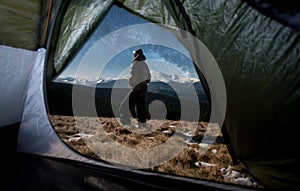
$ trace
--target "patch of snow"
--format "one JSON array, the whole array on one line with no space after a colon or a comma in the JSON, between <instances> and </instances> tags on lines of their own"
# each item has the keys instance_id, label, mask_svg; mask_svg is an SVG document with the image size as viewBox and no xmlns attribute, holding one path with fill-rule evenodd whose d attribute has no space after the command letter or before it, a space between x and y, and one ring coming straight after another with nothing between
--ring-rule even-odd
<instances>
[{"instance_id":1,"label":"patch of snow","mask_svg":"<svg viewBox=\"0 0 300 191\"><path fill-rule=\"evenodd\" d=\"M199 161L197 162L194 163L194 164L199 167L212 167L217 165L209 163Z\"/></svg>"},{"instance_id":2,"label":"patch of snow","mask_svg":"<svg viewBox=\"0 0 300 191\"><path fill-rule=\"evenodd\" d=\"M86 138L89 138L95 136L91 134L82 133L78 133L73 136L77 136L78 138L78 136L84 138L82 137Z\"/></svg>"},{"instance_id":3,"label":"patch of snow","mask_svg":"<svg viewBox=\"0 0 300 191\"><path fill-rule=\"evenodd\" d=\"M90 138L94 136L95 135L83 133L78 133L70 136L67 137L69 138L65 141L70 141L68 142L72 141L77 142L81 139L84 138Z\"/></svg>"},{"instance_id":4,"label":"patch of snow","mask_svg":"<svg viewBox=\"0 0 300 191\"><path fill-rule=\"evenodd\" d=\"M256 187L258 184L252 177L248 177L244 174L234 170L232 166L227 167L229 168L223 168L220 170L225 180L233 183L241 185L250 186Z\"/></svg>"},{"instance_id":5,"label":"patch of snow","mask_svg":"<svg viewBox=\"0 0 300 191\"><path fill-rule=\"evenodd\" d=\"M202 148L208 148L209 146L209 144L205 143L201 143L198 145Z\"/></svg>"},{"instance_id":6,"label":"patch of snow","mask_svg":"<svg viewBox=\"0 0 300 191\"><path fill-rule=\"evenodd\" d=\"M187 139L185 142L190 145L191 144L195 144L196 142L190 137L188 138Z\"/></svg>"},{"instance_id":7,"label":"patch of snow","mask_svg":"<svg viewBox=\"0 0 300 191\"><path fill-rule=\"evenodd\" d=\"M166 130L162 131L162 133L169 134L173 133L172 132L172 130L168 129L170 130Z\"/></svg>"}]
</instances>

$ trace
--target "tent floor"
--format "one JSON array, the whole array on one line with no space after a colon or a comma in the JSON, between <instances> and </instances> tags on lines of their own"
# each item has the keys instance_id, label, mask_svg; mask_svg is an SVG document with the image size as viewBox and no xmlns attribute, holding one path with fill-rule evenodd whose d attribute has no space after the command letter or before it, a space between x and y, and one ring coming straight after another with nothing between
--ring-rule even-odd
<instances>
[{"instance_id":1,"label":"tent floor","mask_svg":"<svg viewBox=\"0 0 300 191\"><path fill-rule=\"evenodd\" d=\"M45 157L37 155L21 153L16 153L15 158L8 163L2 165L6 167L2 174L6 177L1 180L0 190L19 191L29 191L42 190L46 191L50 190L61 191L66 190L87 191L97 191L101 190L112 191L116 190L121 191L148 190L158 191L167 190L199 190L223 190L256 191L253 189L234 185L198 180L190 179L182 177L173 176L141 171L116 168L112 168L106 165L101 166L88 164L80 162L63 159Z\"/></svg>"}]
</instances>

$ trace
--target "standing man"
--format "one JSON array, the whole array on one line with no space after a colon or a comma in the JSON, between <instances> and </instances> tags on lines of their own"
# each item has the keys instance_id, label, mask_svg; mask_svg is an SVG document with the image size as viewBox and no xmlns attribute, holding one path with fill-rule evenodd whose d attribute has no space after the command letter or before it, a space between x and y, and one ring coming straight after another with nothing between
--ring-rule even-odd
<instances>
[{"instance_id":1,"label":"standing man","mask_svg":"<svg viewBox=\"0 0 300 191\"><path fill-rule=\"evenodd\" d=\"M127 125L131 124L130 119L130 114L137 119L139 125L137 126L141 127L145 126L146 121L147 117L147 112L145 104L148 85L151 79L151 75L148 67L145 61L146 57L144 54L142 49L138 49L133 52L133 60L131 64L130 69L129 86L131 87L131 91L125 98L122 102L120 108L120 120L123 125ZM129 112L127 111L129 106Z\"/></svg>"}]
</instances>

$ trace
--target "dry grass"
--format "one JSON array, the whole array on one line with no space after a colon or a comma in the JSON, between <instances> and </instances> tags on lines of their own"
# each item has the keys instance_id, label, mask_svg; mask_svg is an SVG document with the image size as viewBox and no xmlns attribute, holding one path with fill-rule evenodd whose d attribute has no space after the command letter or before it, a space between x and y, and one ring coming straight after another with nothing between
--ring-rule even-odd
<instances>
[{"instance_id":1,"label":"dry grass","mask_svg":"<svg viewBox=\"0 0 300 191\"><path fill-rule=\"evenodd\" d=\"M219 130L219 128L208 128L208 124L206 122L202 122L191 124L187 122L170 121L170 120L159 121L151 120L149 122L151 132L143 134L129 130L120 125L117 119L113 118L98 118L96 123L94 118L83 117L75 118L83 123L84 129L78 127L74 117L70 116L48 115L59 137L72 148L86 156L96 159L100 159L99 154L95 153L95 148L90 147L98 147L87 141L88 139L82 137L88 134L96 138L91 141L94 142L101 137L101 133L100 128L103 128L105 133L114 141L129 148L141 149L153 148L166 142L179 128L184 133L193 131L193 135L190 142L186 146L177 156L168 161L150 168L149 170L164 173L208 180L222 182L232 183L237 184L237 182L224 176L224 171L221 170L232 166L232 160L225 145L222 141L222 135ZM262 189L264 187L256 181L248 172L241 162L240 164L232 167L232 170L240 172L244 177L250 177L257 183L250 185L246 185ZM217 140L214 144L199 144L207 131L211 131L210 134L218 137ZM84 131L85 134L79 134Z\"/></svg>"}]
</instances>

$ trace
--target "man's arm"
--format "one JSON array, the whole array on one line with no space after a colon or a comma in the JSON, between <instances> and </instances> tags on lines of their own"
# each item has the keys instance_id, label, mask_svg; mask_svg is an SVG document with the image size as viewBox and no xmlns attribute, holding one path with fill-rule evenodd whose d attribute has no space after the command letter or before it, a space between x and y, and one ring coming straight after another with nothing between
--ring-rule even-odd
<instances>
[{"instance_id":1,"label":"man's arm","mask_svg":"<svg viewBox=\"0 0 300 191\"><path fill-rule=\"evenodd\" d=\"M132 64L131 67L130 71L129 84L131 87L135 87L137 85L138 75L139 75L138 73L138 69L136 64Z\"/></svg>"},{"instance_id":2,"label":"man's arm","mask_svg":"<svg viewBox=\"0 0 300 191\"><path fill-rule=\"evenodd\" d=\"M146 82L149 83L151 80L151 74L149 69L147 65L147 76L148 74Z\"/></svg>"}]
</instances>

